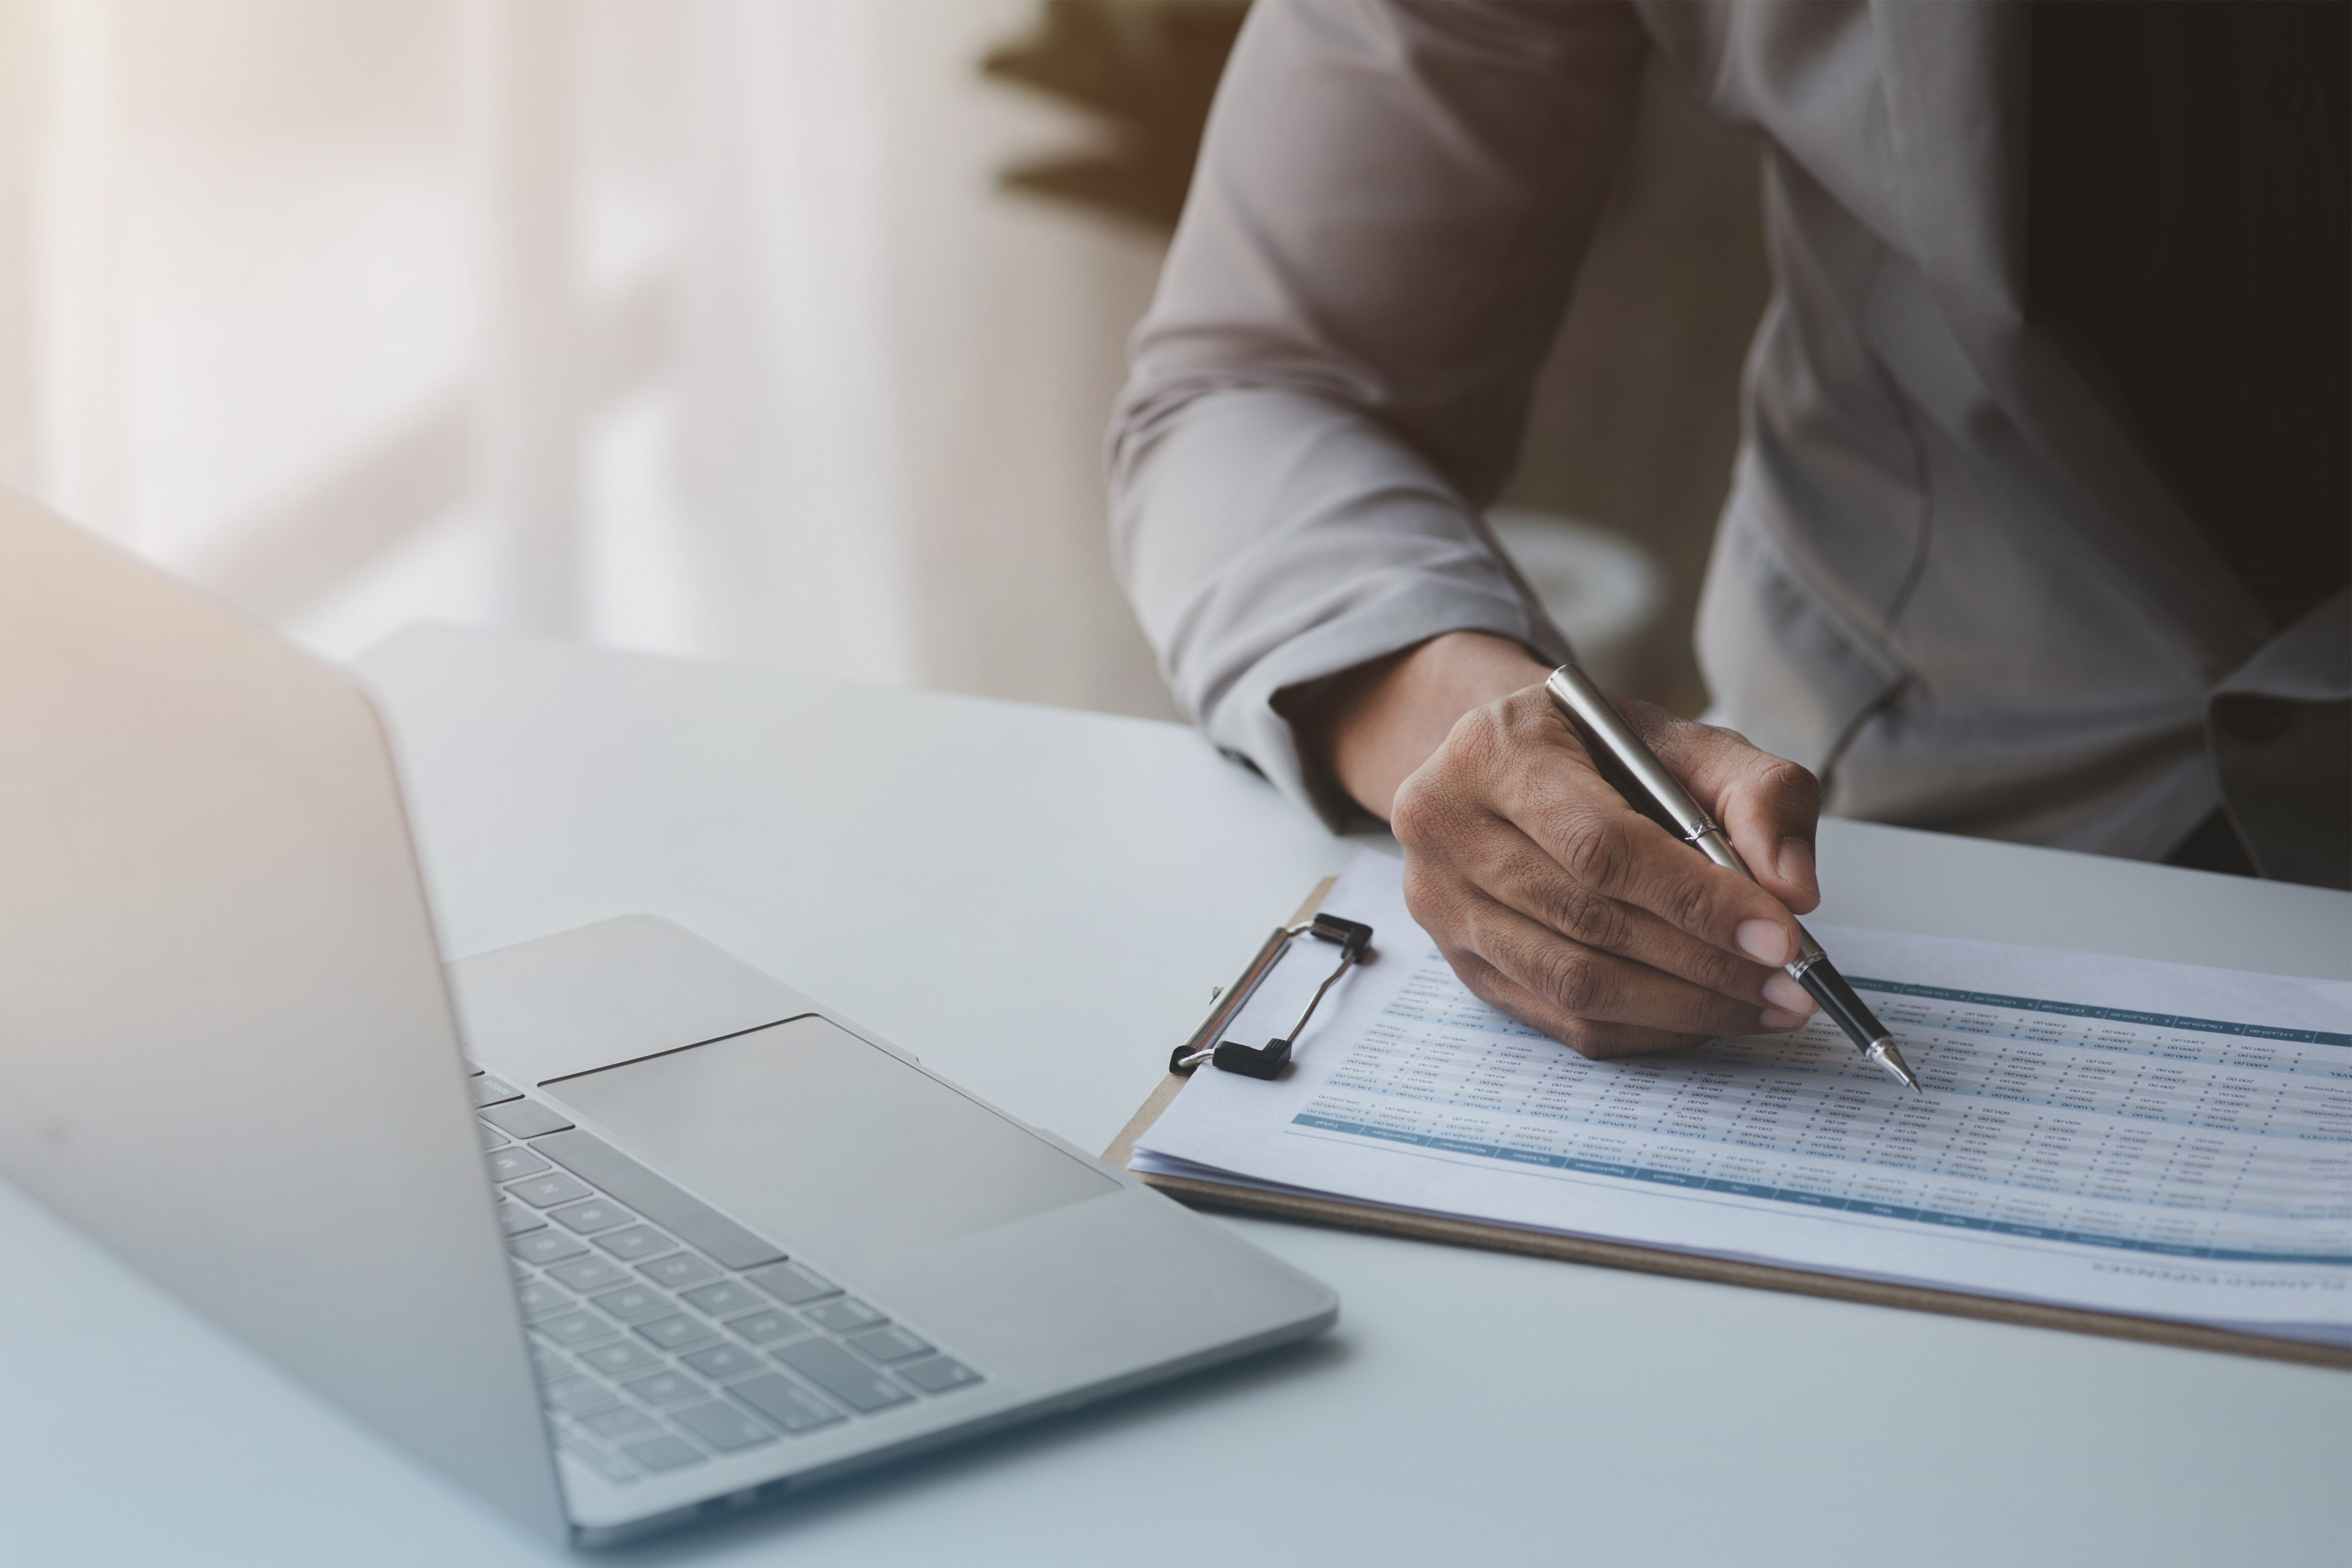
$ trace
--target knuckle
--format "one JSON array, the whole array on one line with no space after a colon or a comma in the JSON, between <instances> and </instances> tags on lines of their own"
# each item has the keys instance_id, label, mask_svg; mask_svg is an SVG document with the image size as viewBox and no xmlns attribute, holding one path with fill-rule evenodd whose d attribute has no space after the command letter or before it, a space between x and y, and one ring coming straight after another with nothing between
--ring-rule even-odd
<instances>
[{"instance_id":1,"label":"knuckle","mask_svg":"<svg viewBox=\"0 0 2352 1568\"><path fill-rule=\"evenodd\" d=\"M1621 951L1630 937L1630 920L1618 903L1571 882L1555 889L1550 923L1560 932L1585 945L1611 951Z\"/></svg>"},{"instance_id":2,"label":"knuckle","mask_svg":"<svg viewBox=\"0 0 2352 1568\"><path fill-rule=\"evenodd\" d=\"M1534 685L1513 694L1490 706L1496 726L1521 745L1539 745L1574 735L1541 685Z\"/></svg>"},{"instance_id":3,"label":"knuckle","mask_svg":"<svg viewBox=\"0 0 2352 1568\"><path fill-rule=\"evenodd\" d=\"M1563 833L1560 856L1561 866L1580 883L1595 888L1618 884L1628 868L1631 857L1625 833L1617 826L1604 820L1587 816L1570 824Z\"/></svg>"},{"instance_id":4,"label":"knuckle","mask_svg":"<svg viewBox=\"0 0 2352 1568\"><path fill-rule=\"evenodd\" d=\"M1710 928L1715 897L1707 878L1690 876L1675 880L1661 890L1659 913L1671 924L1684 930L1695 932Z\"/></svg>"},{"instance_id":5,"label":"knuckle","mask_svg":"<svg viewBox=\"0 0 2352 1568\"><path fill-rule=\"evenodd\" d=\"M1469 710L1454 724L1443 748L1471 771L1483 775L1491 772L1506 755L1508 737L1500 714L1493 705Z\"/></svg>"},{"instance_id":6,"label":"knuckle","mask_svg":"<svg viewBox=\"0 0 2352 1568\"><path fill-rule=\"evenodd\" d=\"M1548 946L1537 957L1538 990L1572 1017L1584 1019L1602 1010L1613 998L1615 988L1608 976L1605 966L1578 948L1563 946Z\"/></svg>"},{"instance_id":7,"label":"knuckle","mask_svg":"<svg viewBox=\"0 0 2352 1568\"><path fill-rule=\"evenodd\" d=\"M1699 743L1712 747L1718 746L1747 750L1759 750L1744 733L1727 727L1709 725L1693 721L1694 738Z\"/></svg>"},{"instance_id":8,"label":"knuckle","mask_svg":"<svg viewBox=\"0 0 2352 1568\"><path fill-rule=\"evenodd\" d=\"M1759 790L1768 797L1778 799L1794 806L1817 808L1820 800L1820 782L1811 771L1794 762L1775 758L1761 772L1759 778Z\"/></svg>"},{"instance_id":9,"label":"knuckle","mask_svg":"<svg viewBox=\"0 0 2352 1568\"><path fill-rule=\"evenodd\" d=\"M1462 833L1465 814L1460 790L1441 772L1425 767L1408 778L1399 789L1391 810L1391 829L1408 851L1438 852Z\"/></svg>"},{"instance_id":10,"label":"knuckle","mask_svg":"<svg viewBox=\"0 0 2352 1568\"><path fill-rule=\"evenodd\" d=\"M1406 779L1400 787L1391 805L1391 827L1400 842L1411 852L1429 845L1436 811L1419 772Z\"/></svg>"}]
</instances>

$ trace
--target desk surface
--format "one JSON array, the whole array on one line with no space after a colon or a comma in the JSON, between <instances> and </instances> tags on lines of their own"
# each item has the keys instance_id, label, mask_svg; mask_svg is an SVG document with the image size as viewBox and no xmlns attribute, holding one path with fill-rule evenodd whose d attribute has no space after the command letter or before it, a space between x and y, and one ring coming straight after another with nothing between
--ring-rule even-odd
<instances>
[{"instance_id":1,"label":"desk surface","mask_svg":"<svg viewBox=\"0 0 2352 1568\"><path fill-rule=\"evenodd\" d=\"M1339 1289L1343 1321L1325 1342L903 1467L798 1503L620 1554L626 1563L851 1564L1559 1562L2340 1563L2352 1531L2352 1379L2346 1375L1271 1223L1235 1222L1239 1231ZM1087 1147L1103 1147L1160 1076L1166 1053L1271 921L1352 851L1181 727L427 630L400 636L364 662L395 720L446 951L460 956L628 911L665 914L885 1032L954 1080ZM15 1192L0 1186L0 1333L19 1348L0 1408L0 1522L9 1560L47 1564L520 1564L562 1560L476 1511L215 1334ZM2352 897L1833 822L1821 846L1830 919L2352 978ZM1851 1461L1864 1448L1879 1456L1868 1486Z\"/></svg>"}]
</instances>

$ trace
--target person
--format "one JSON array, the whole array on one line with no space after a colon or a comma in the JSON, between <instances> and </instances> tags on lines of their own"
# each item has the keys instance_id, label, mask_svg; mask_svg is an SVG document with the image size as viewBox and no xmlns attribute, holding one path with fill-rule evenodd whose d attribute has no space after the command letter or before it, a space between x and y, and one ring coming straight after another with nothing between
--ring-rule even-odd
<instances>
[{"instance_id":1,"label":"person","mask_svg":"<svg viewBox=\"0 0 2352 1568\"><path fill-rule=\"evenodd\" d=\"M2352 850L2352 504L2347 504L2347 7L2330 4L1507 3L1504 0L1259 0L1240 34L1111 435L1117 566L1181 706L1215 741L1336 824L1385 818L1404 847L1410 906L1472 991L1590 1056L1798 1026L1812 1005L1778 969L1820 893L1812 850L1817 812L2346 885ZM1697 652L1722 727L1621 705L1728 832L1759 882L1706 864L1609 789L1538 685L1571 652L1480 521L1513 465L1531 389L1629 135L1652 48L1720 116L1761 136L1774 290L1749 361L1744 438L1699 609Z\"/></svg>"}]
</instances>

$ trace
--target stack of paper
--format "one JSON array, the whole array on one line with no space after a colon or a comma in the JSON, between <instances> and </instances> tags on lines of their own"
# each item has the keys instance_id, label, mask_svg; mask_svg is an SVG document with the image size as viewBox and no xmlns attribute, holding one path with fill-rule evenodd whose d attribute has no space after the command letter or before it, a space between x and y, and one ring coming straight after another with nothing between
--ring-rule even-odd
<instances>
[{"instance_id":1,"label":"stack of paper","mask_svg":"<svg viewBox=\"0 0 2352 1568\"><path fill-rule=\"evenodd\" d=\"M1203 1068L1139 1143L1132 1167L1800 1269L2240 1328L2270 1334L2352 1343L2352 985L1822 925L1814 933L1897 1038L1928 1092L1922 1097L1885 1078L1818 1019L1792 1036L1725 1040L1686 1053L1590 1061L1473 998L1405 911L1399 862L1367 852L1349 868L1323 907L1375 926L1377 959L1337 988L1300 1040L1289 1075L1266 1082ZM1311 950L1282 964L1225 1034L1254 1045L1283 1031L1326 969Z\"/></svg>"}]
</instances>

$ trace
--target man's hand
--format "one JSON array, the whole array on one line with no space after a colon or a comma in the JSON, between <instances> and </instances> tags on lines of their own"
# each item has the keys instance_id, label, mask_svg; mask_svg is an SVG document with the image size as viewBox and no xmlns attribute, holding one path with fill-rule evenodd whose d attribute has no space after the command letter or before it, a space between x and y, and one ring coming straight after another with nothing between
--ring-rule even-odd
<instances>
[{"instance_id":1,"label":"man's hand","mask_svg":"<svg viewBox=\"0 0 2352 1568\"><path fill-rule=\"evenodd\" d=\"M1795 915L1817 904L1812 852L1820 789L1808 770L1754 748L1736 733L1676 718L1650 704L1621 703L1626 719L1723 828L1762 885L1718 867L1632 808L1597 771L1575 731L1541 688L1549 670L1514 642L1479 633L1452 633L1345 675L1297 720L1303 743L1364 808L1390 821L1406 852L1407 904L1467 986L1478 996L1591 1058L1683 1048L1709 1037L1786 1030L1801 1025L1815 1005L1779 967L1797 951Z\"/></svg>"}]
</instances>

